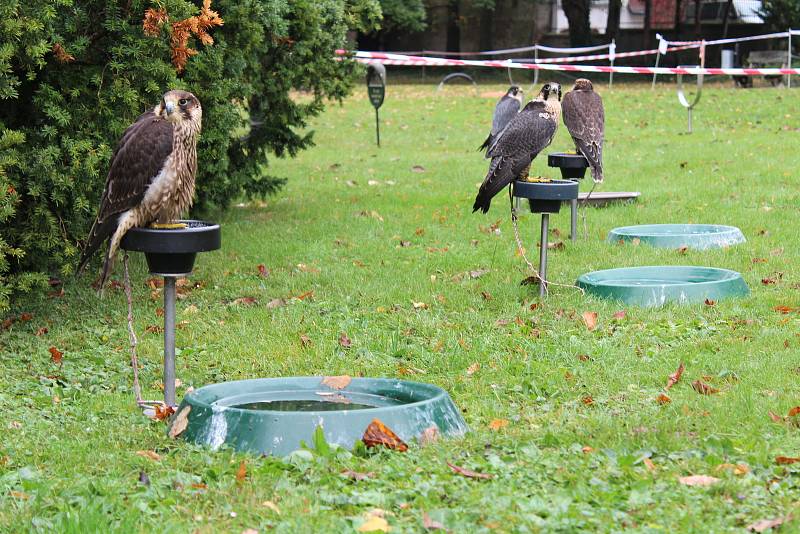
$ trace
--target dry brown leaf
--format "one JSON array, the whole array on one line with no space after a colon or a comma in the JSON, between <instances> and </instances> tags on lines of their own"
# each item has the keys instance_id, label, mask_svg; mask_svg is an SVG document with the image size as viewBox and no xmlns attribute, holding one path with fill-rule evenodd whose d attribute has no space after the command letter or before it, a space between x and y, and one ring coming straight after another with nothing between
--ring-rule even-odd
<instances>
[{"instance_id":1,"label":"dry brown leaf","mask_svg":"<svg viewBox=\"0 0 800 534\"><path fill-rule=\"evenodd\" d=\"M274 512L280 516L281 512L278 506L272 501L269 500L267 501L262 502L262 506L266 507L273 511Z\"/></svg>"},{"instance_id":2,"label":"dry brown leaf","mask_svg":"<svg viewBox=\"0 0 800 534\"><path fill-rule=\"evenodd\" d=\"M772 421L778 423L784 422L784 418L783 417L778 415L771 411L769 411L768 414Z\"/></svg>"},{"instance_id":3,"label":"dry brown leaf","mask_svg":"<svg viewBox=\"0 0 800 534\"><path fill-rule=\"evenodd\" d=\"M175 413L175 409L171 406L163 406L158 404L154 406L154 410L155 414L153 418L156 420L163 421L167 420L171 415ZM161 388L163 391L163 384Z\"/></svg>"},{"instance_id":4,"label":"dry brown leaf","mask_svg":"<svg viewBox=\"0 0 800 534\"><path fill-rule=\"evenodd\" d=\"M422 519L423 527L427 530L447 530L445 526L441 523L437 521L432 520L427 513L423 511Z\"/></svg>"},{"instance_id":5,"label":"dry brown leaf","mask_svg":"<svg viewBox=\"0 0 800 534\"><path fill-rule=\"evenodd\" d=\"M233 305L239 305L248 306L256 304L259 301L254 297L249 296L245 297L241 297L237 298L230 303Z\"/></svg>"},{"instance_id":6,"label":"dry brown leaf","mask_svg":"<svg viewBox=\"0 0 800 534\"><path fill-rule=\"evenodd\" d=\"M313 343L312 342L309 336L305 334L301 334L299 337L302 347L305 348L311 345Z\"/></svg>"},{"instance_id":7,"label":"dry brown leaf","mask_svg":"<svg viewBox=\"0 0 800 534\"><path fill-rule=\"evenodd\" d=\"M587 395L582 398L582 403L587 406L593 406L595 402L592 396L591 395Z\"/></svg>"},{"instance_id":8,"label":"dry brown leaf","mask_svg":"<svg viewBox=\"0 0 800 534\"><path fill-rule=\"evenodd\" d=\"M705 305L708 306L714 306L716 305L716 301L711 299L706 298L704 302Z\"/></svg>"},{"instance_id":9,"label":"dry brown leaf","mask_svg":"<svg viewBox=\"0 0 800 534\"><path fill-rule=\"evenodd\" d=\"M179 436L185 431L188 425L188 417L192 407L187 405L177 414L173 421L170 429L168 434L170 438L175 438Z\"/></svg>"},{"instance_id":10,"label":"dry brown leaf","mask_svg":"<svg viewBox=\"0 0 800 534\"><path fill-rule=\"evenodd\" d=\"M378 515L367 514L366 521L362 525L358 527L357 532L390 532L391 528L385 518Z\"/></svg>"},{"instance_id":11,"label":"dry brown leaf","mask_svg":"<svg viewBox=\"0 0 800 534\"><path fill-rule=\"evenodd\" d=\"M322 380L321 384L327 386L332 389L339 390L343 389L349 385L352 379L349 375L340 375L338 376L327 376Z\"/></svg>"},{"instance_id":12,"label":"dry brown leaf","mask_svg":"<svg viewBox=\"0 0 800 534\"><path fill-rule=\"evenodd\" d=\"M666 387L665 385L665 390L669 390L673 386L679 381L685 369L685 366L683 362L680 362L679 366L675 372L668 377L668 381Z\"/></svg>"},{"instance_id":13,"label":"dry brown leaf","mask_svg":"<svg viewBox=\"0 0 800 534\"><path fill-rule=\"evenodd\" d=\"M679 482L687 486L696 486L705 487L710 486L717 483L720 479L711 476L705 475L691 475L693 476L680 477Z\"/></svg>"},{"instance_id":14,"label":"dry brown leaf","mask_svg":"<svg viewBox=\"0 0 800 534\"><path fill-rule=\"evenodd\" d=\"M471 376L477 372L480 368L480 363L476 362L474 362L467 368L466 373L469 376Z\"/></svg>"},{"instance_id":15,"label":"dry brown leaf","mask_svg":"<svg viewBox=\"0 0 800 534\"><path fill-rule=\"evenodd\" d=\"M780 526L792 520L793 518L790 514L783 517L773 519L769 519L761 520L751 524L746 527L748 531L760 533Z\"/></svg>"},{"instance_id":16,"label":"dry brown leaf","mask_svg":"<svg viewBox=\"0 0 800 534\"><path fill-rule=\"evenodd\" d=\"M659 405L664 405L668 404L672 402L670 397L663 393L662 393L657 396L656 401Z\"/></svg>"},{"instance_id":17,"label":"dry brown leaf","mask_svg":"<svg viewBox=\"0 0 800 534\"><path fill-rule=\"evenodd\" d=\"M415 172L420 173L425 172L425 168L421 165L416 165L412 166L412 171Z\"/></svg>"},{"instance_id":18,"label":"dry brown leaf","mask_svg":"<svg viewBox=\"0 0 800 534\"><path fill-rule=\"evenodd\" d=\"M366 479L375 477L375 472L368 472L364 473L351 470L344 470L340 473L347 478L352 479L356 481L361 481Z\"/></svg>"},{"instance_id":19,"label":"dry brown leaf","mask_svg":"<svg viewBox=\"0 0 800 534\"><path fill-rule=\"evenodd\" d=\"M597 320L598 316L597 312L584 311L582 315L582 319L587 329L591 331L595 329L597 325Z\"/></svg>"},{"instance_id":20,"label":"dry brown leaf","mask_svg":"<svg viewBox=\"0 0 800 534\"><path fill-rule=\"evenodd\" d=\"M719 392L719 390L706 383L699 380L695 380L692 384L693 389L700 394L705 395L710 395Z\"/></svg>"},{"instance_id":21,"label":"dry brown leaf","mask_svg":"<svg viewBox=\"0 0 800 534\"><path fill-rule=\"evenodd\" d=\"M486 291L482 291L481 294L482 298L487 301L489 301L493 299L493 298L490 293Z\"/></svg>"},{"instance_id":22,"label":"dry brown leaf","mask_svg":"<svg viewBox=\"0 0 800 534\"><path fill-rule=\"evenodd\" d=\"M425 447L437 442L440 436L439 428L435 424L425 429L424 429L418 438L418 443L420 447Z\"/></svg>"},{"instance_id":23,"label":"dry brown leaf","mask_svg":"<svg viewBox=\"0 0 800 534\"><path fill-rule=\"evenodd\" d=\"M150 459L154 461L160 461L161 459L160 455L155 452L156 451L148 450L140 450L136 452L137 455Z\"/></svg>"},{"instance_id":24,"label":"dry brown leaf","mask_svg":"<svg viewBox=\"0 0 800 534\"><path fill-rule=\"evenodd\" d=\"M486 473L480 473L464 468L460 467L449 462L446 462L449 468L454 472L460 475L470 478L485 479L489 479L493 478L493 475Z\"/></svg>"},{"instance_id":25,"label":"dry brown leaf","mask_svg":"<svg viewBox=\"0 0 800 534\"><path fill-rule=\"evenodd\" d=\"M56 364L61 365L63 358L63 353L53 346L48 349L51 355L51 361Z\"/></svg>"},{"instance_id":26,"label":"dry brown leaf","mask_svg":"<svg viewBox=\"0 0 800 534\"><path fill-rule=\"evenodd\" d=\"M625 310L621 310L614 313L613 316L614 319L619 320L624 319L626 316L626 312Z\"/></svg>"},{"instance_id":27,"label":"dry brown leaf","mask_svg":"<svg viewBox=\"0 0 800 534\"><path fill-rule=\"evenodd\" d=\"M784 305L778 305L780 306L775 306L773 309L778 312L784 314L788 314L798 310L797 309L797 308Z\"/></svg>"},{"instance_id":28,"label":"dry brown leaf","mask_svg":"<svg viewBox=\"0 0 800 534\"><path fill-rule=\"evenodd\" d=\"M793 417L799 414L800 414L800 406L796 406L792 408L791 408L788 413L787 416L789 417Z\"/></svg>"},{"instance_id":29,"label":"dry brown leaf","mask_svg":"<svg viewBox=\"0 0 800 534\"><path fill-rule=\"evenodd\" d=\"M509 421L505 419L493 419L488 425L491 430L497 431L508 426L509 425Z\"/></svg>"},{"instance_id":30,"label":"dry brown leaf","mask_svg":"<svg viewBox=\"0 0 800 534\"><path fill-rule=\"evenodd\" d=\"M349 348L352 346L352 342L350 338L348 337L346 333L341 333L339 339L339 345L344 348Z\"/></svg>"},{"instance_id":31,"label":"dry brown leaf","mask_svg":"<svg viewBox=\"0 0 800 534\"><path fill-rule=\"evenodd\" d=\"M29 500L30 496L26 493L19 491L14 490L10 490L9 493L10 496L16 499L25 500Z\"/></svg>"},{"instance_id":32,"label":"dry brown leaf","mask_svg":"<svg viewBox=\"0 0 800 534\"><path fill-rule=\"evenodd\" d=\"M237 483L241 483L245 481L247 477L247 469L246 462L242 459L235 475Z\"/></svg>"},{"instance_id":33,"label":"dry brown leaf","mask_svg":"<svg viewBox=\"0 0 800 534\"><path fill-rule=\"evenodd\" d=\"M60 43L55 43L53 46L53 53L56 59L60 63L67 63L75 61L75 57L68 53Z\"/></svg>"},{"instance_id":34,"label":"dry brown leaf","mask_svg":"<svg viewBox=\"0 0 800 534\"><path fill-rule=\"evenodd\" d=\"M397 450L401 452L406 452L408 448L407 444L400 439L394 432L378 419L373 419L365 431L362 440L368 448L379 446L387 447L392 450Z\"/></svg>"},{"instance_id":35,"label":"dry brown leaf","mask_svg":"<svg viewBox=\"0 0 800 534\"><path fill-rule=\"evenodd\" d=\"M429 305L423 302L416 302L412 301L413 308L416 310L424 309L428 309Z\"/></svg>"},{"instance_id":36,"label":"dry brown leaf","mask_svg":"<svg viewBox=\"0 0 800 534\"><path fill-rule=\"evenodd\" d=\"M749 467L745 464L740 464L724 463L717 466L715 470L719 472L720 471L727 470L732 471L735 475L740 476L745 474L750 471Z\"/></svg>"},{"instance_id":37,"label":"dry brown leaf","mask_svg":"<svg viewBox=\"0 0 800 534\"><path fill-rule=\"evenodd\" d=\"M594 452L594 449L590 446L583 446L581 450L582 450L582 453L586 454L590 454Z\"/></svg>"},{"instance_id":38,"label":"dry brown leaf","mask_svg":"<svg viewBox=\"0 0 800 534\"><path fill-rule=\"evenodd\" d=\"M684 245L677 249L679 254L684 255L686 254L688 250L688 246Z\"/></svg>"},{"instance_id":39,"label":"dry brown leaf","mask_svg":"<svg viewBox=\"0 0 800 534\"><path fill-rule=\"evenodd\" d=\"M477 279L490 272L490 270L488 269L479 269L475 270L469 271L469 277L472 279Z\"/></svg>"},{"instance_id":40,"label":"dry brown leaf","mask_svg":"<svg viewBox=\"0 0 800 534\"><path fill-rule=\"evenodd\" d=\"M649 458L644 458L643 461L644 464L649 471L654 471L657 469L653 461Z\"/></svg>"},{"instance_id":41,"label":"dry brown leaf","mask_svg":"<svg viewBox=\"0 0 800 534\"><path fill-rule=\"evenodd\" d=\"M284 299L280 298L275 298L270 301L266 306L267 309L273 309L282 307L286 305L286 301Z\"/></svg>"},{"instance_id":42,"label":"dry brown leaf","mask_svg":"<svg viewBox=\"0 0 800 534\"><path fill-rule=\"evenodd\" d=\"M778 465L788 465L800 462L800 457L799 457L798 457L776 456L775 460Z\"/></svg>"},{"instance_id":43,"label":"dry brown leaf","mask_svg":"<svg viewBox=\"0 0 800 534\"><path fill-rule=\"evenodd\" d=\"M258 264L257 268L259 275L263 278L268 278L271 274L270 270L266 268L264 264Z\"/></svg>"}]
</instances>

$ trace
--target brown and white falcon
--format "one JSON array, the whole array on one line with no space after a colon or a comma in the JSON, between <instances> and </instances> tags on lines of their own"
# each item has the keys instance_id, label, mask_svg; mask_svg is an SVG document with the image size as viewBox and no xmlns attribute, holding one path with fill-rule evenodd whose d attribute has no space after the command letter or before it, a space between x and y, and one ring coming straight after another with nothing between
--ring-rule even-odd
<instances>
[{"instance_id":1,"label":"brown and white falcon","mask_svg":"<svg viewBox=\"0 0 800 534\"><path fill-rule=\"evenodd\" d=\"M202 110L199 100L191 93L180 90L173 90L164 94L161 101L154 109L143 114L126 130L113 154L98 214L85 245L78 268L79 275L105 240L110 240L100 281L100 289L104 287L109 275L122 238L129 229L157 223L163 225L179 218L193 203L197 165L196 141L201 130Z\"/></svg>"},{"instance_id":2,"label":"brown and white falcon","mask_svg":"<svg viewBox=\"0 0 800 534\"><path fill-rule=\"evenodd\" d=\"M601 97L593 91L592 83L587 79L577 79L572 90L564 95L562 105L564 122L575 143L577 153L582 154L588 162L594 182L603 183L602 153L604 136L604 110Z\"/></svg>"},{"instance_id":3,"label":"brown and white falcon","mask_svg":"<svg viewBox=\"0 0 800 534\"><path fill-rule=\"evenodd\" d=\"M484 213L488 212L492 198L504 188L516 179L522 179L526 177L532 161L540 151L550 145L556 132L561 111L561 88L559 84L550 82L544 85L536 98L528 103L508 124L497 136L487 152L487 157L491 158L490 166L473 205L473 212L480 210Z\"/></svg>"}]
</instances>

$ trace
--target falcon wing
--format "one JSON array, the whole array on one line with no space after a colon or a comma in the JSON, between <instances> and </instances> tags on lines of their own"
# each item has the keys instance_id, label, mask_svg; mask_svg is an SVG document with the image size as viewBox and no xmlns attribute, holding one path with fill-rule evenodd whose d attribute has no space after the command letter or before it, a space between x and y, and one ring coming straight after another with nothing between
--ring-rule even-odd
<instances>
[{"instance_id":1,"label":"falcon wing","mask_svg":"<svg viewBox=\"0 0 800 534\"><path fill-rule=\"evenodd\" d=\"M604 133L604 111L602 101L599 95L592 91L571 91L564 96L562 103L562 113L564 122L575 143L577 149L588 161L594 181L599 183L603 181L602 152Z\"/></svg>"},{"instance_id":2,"label":"falcon wing","mask_svg":"<svg viewBox=\"0 0 800 534\"><path fill-rule=\"evenodd\" d=\"M481 186L473 207L473 212L479 210L487 212L493 197L516 178L532 161L538 153L551 143L556 131L557 124L550 114L546 112L544 102L533 102L511 120L491 147L488 154L492 159L488 172Z\"/></svg>"},{"instance_id":3,"label":"falcon wing","mask_svg":"<svg viewBox=\"0 0 800 534\"><path fill-rule=\"evenodd\" d=\"M118 223L118 215L138 205L142 200L148 187L160 172L172 151L173 128L170 123L158 117L151 111L142 115L124 133L113 155L97 218L92 227L79 264L78 272L82 271L93 254L114 231Z\"/></svg>"},{"instance_id":4,"label":"falcon wing","mask_svg":"<svg viewBox=\"0 0 800 534\"><path fill-rule=\"evenodd\" d=\"M507 96L503 96L495 107L491 132L484 142L478 149L483 150L489 148L494 142L499 134L518 113L520 105L517 99Z\"/></svg>"}]
</instances>

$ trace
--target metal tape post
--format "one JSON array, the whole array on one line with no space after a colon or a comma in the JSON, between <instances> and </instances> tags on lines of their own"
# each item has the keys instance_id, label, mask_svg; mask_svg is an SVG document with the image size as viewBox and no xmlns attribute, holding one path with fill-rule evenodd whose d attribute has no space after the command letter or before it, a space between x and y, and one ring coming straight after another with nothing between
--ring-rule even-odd
<instances>
[{"instance_id":1,"label":"metal tape post","mask_svg":"<svg viewBox=\"0 0 800 534\"><path fill-rule=\"evenodd\" d=\"M692 111L699 101L701 96L703 83L703 74L701 73L697 75L696 84L697 90L691 103L688 100L685 94L684 90L682 74L678 73L677 76L677 93L679 101L683 107L687 108L688 116L688 133L692 133L693 129L692 124ZM700 69L704 68L705 50L705 43L702 43L700 50Z\"/></svg>"}]
</instances>

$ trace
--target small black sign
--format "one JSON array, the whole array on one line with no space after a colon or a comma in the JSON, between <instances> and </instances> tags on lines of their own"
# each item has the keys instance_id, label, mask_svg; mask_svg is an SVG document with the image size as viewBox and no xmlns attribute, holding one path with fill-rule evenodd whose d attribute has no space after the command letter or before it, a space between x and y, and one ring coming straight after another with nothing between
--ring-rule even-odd
<instances>
[{"instance_id":1,"label":"small black sign","mask_svg":"<svg viewBox=\"0 0 800 534\"><path fill-rule=\"evenodd\" d=\"M368 65L367 74L367 82L368 94L371 104L377 109L382 105L385 95L386 73L384 65L377 63L372 63Z\"/></svg>"}]
</instances>

